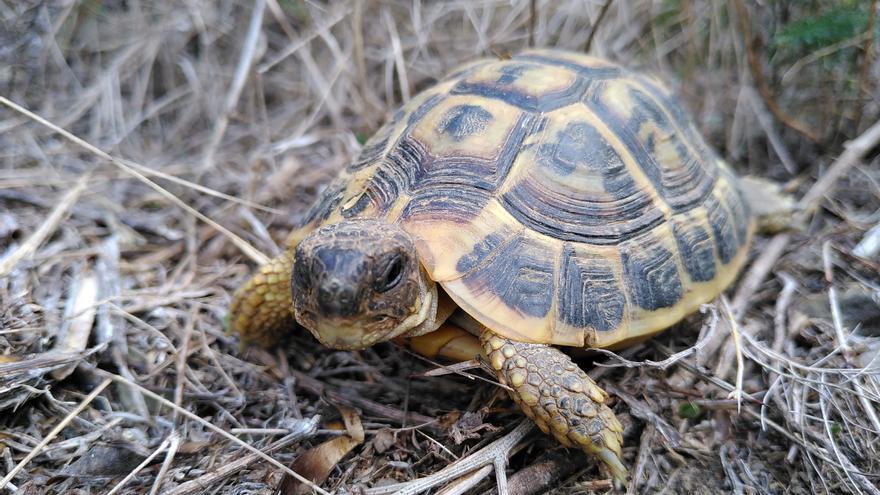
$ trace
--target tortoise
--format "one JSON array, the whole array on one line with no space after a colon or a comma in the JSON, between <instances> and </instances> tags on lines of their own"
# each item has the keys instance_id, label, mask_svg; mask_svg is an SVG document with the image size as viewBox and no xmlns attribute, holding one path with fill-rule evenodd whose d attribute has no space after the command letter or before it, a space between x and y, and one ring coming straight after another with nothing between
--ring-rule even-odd
<instances>
[{"instance_id":1,"label":"tortoise","mask_svg":"<svg viewBox=\"0 0 880 495\"><path fill-rule=\"evenodd\" d=\"M359 156L331 182L286 243L286 251L267 264L234 294L229 325L246 340L269 346L301 323L326 347L355 350L394 339L427 356L461 360L483 356L524 413L566 447L578 447L604 461L614 478L625 483L627 471L621 460L622 426L608 405L610 396L573 362L563 348L617 348L637 342L670 326L715 297L733 281L745 261L756 222L740 180L706 143L672 93L658 80L596 57L556 50L529 50L504 60L478 60L459 69L407 102L364 146Z\"/></svg>"}]
</instances>

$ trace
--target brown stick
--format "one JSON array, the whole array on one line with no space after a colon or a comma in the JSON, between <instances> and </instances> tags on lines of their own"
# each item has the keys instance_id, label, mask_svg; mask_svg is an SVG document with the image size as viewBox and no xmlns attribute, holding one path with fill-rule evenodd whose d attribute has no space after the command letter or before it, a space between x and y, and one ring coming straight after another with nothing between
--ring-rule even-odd
<instances>
[{"instance_id":1,"label":"brown stick","mask_svg":"<svg viewBox=\"0 0 880 495\"><path fill-rule=\"evenodd\" d=\"M642 483L645 469L651 451L654 435L656 431L655 426L649 423L646 427L641 436L639 449L635 465L632 472L632 480L627 489L627 495L634 495L639 487Z\"/></svg>"},{"instance_id":2,"label":"brown stick","mask_svg":"<svg viewBox=\"0 0 880 495\"><path fill-rule=\"evenodd\" d=\"M536 10L536 0L530 0L530 12L528 24L528 47L533 49L534 45L534 41L535 19L537 14Z\"/></svg>"},{"instance_id":3,"label":"brown stick","mask_svg":"<svg viewBox=\"0 0 880 495\"><path fill-rule=\"evenodd\" d=\"M607 0L603 6L595 22L592 27L589 35L584 47L583 52L588 54L593 40L598 29L602 21L610 7L613 0Z\"/></svg>"},{"instance_id":4,"label":"brown stick","mask_svg":"<svg viewBox=\"0 0 880 495\"><path fill-rule=\"evenodd\" d=\"M751 75L767 107L782 123L803 135L814 142L820 142L820 137L813 131L787 114L777 103L764 77L759 58L752 45L752 37L749 25L749 14L743 0L735 0L734 4L736 8L743 38L744 47L747 53Z\"/></svg>"}]
</instances>

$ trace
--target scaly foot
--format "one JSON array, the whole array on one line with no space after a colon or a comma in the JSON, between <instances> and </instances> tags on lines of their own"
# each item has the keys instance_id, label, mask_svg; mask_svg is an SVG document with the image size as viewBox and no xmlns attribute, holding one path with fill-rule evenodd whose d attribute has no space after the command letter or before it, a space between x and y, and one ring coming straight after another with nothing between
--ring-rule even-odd
<instances>
[{"instance_id":1,"label":"scaly foot","mask_svg":"<svg viewBox=\"0 0 880 495\"><path fill-rule=\"evenodd\" d=\"M606 403L610 397L565 354L558 349L547 345L516 342L497 335L486 329L481 334L484 354L502 383L511 387L510 395L527 416L533 420L544 433L551 434L566 447L577 447L599 458L607 465L615 479L626 484L627 471L620 459L622 442L622 426Z\"/></svg>"}]
</instances>

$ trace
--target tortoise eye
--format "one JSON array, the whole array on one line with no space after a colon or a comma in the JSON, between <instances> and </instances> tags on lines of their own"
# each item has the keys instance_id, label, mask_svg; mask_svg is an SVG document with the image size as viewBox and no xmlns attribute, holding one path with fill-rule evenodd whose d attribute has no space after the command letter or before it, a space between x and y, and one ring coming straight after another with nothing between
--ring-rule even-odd
<instances>
[{"instance_id":1,"label":"tortoise eye","mask_svg":"<svg viewBox=\"0 0 880 495\"><path fill-rule=\"evenodd\" d=\"M403 256L397 253L388 257L384 264L384 268L380 272L375 282L374 287L377 292L385 292L397 286L402 281L405 266Z\"/></svg>"}]
</instances>

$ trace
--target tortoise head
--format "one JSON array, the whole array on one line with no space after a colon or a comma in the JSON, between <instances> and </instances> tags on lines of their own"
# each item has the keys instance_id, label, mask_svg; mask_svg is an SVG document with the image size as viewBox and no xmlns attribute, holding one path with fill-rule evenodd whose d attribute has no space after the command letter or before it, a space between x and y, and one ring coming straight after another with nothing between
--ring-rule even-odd
<instances>
[{"instance_id":1,"label":"tortoise head","mask_svg":"<svg viewBox=\"0 0 880 495\"><path fill-rule=\"evenodd\" d=\"M335 349L359 349L409 333L435 318L437 297L435 285L420 266L414 245L409 235L399 227L375 220L349 220L319 228L304 239L296 249L292 281L294 313L298 322L310 330L322 344Z\"/></svg>"}]
</instances>

